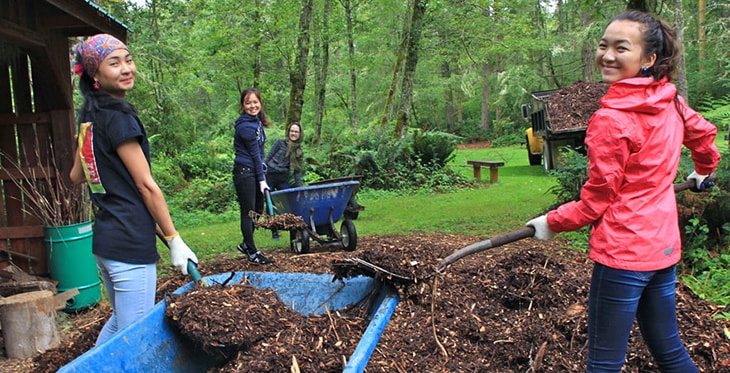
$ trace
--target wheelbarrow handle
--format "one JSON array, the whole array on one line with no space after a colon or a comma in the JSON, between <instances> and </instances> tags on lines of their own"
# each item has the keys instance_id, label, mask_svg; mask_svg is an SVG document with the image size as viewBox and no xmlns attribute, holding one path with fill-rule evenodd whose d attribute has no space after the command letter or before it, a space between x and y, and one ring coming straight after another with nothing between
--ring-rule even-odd
<instances>
[{"instance_id":1,"label":"wheelbarrow handle","mask_svg":"<svg viewBox=\"0 0 730 373\"><path fill-rule=\"evenodd\" d=\"M466 256L492 248L498 247L505 244L510 243L526 238L534 236L535 230L534 228L530 226L513 231L506 234L495 237L469 245L458 250L442 260L439 265L439 271L445 270L449 265L465 256Z\"/></svg>"}]
</instances>

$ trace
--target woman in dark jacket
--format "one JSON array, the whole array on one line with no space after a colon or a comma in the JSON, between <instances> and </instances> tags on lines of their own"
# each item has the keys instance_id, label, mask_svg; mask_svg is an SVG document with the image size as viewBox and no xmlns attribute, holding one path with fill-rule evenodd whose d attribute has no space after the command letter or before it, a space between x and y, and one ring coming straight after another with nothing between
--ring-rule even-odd
<instances>
[{"instance_id":1,"label":"woman in dark jacket","mask_svg":"<svg viewBox=\"0 0 730 373\"><path fill-rule=\"evenodd\" d=\"M266 157L265 162L267 166L266 179L269 185L275 190L280 190L287 189L291 187L290 181L293 177L295 187L303 186L302 177L303 151L302 147L303 133L300 122L293 122L287 128L287 139L281 138L277 139ZM274 228L272 231L272 239L279 240L279 231Z\"/></svg>"},{"instance_id":2,"label":"woman in dark jacket","mask_svg":"<svg viewBox=\"0 0 730 373\"><path fill-rule=\"evenodd\" d=\"M265 127L269 126L262 104L259 92L254 87L242 91L239 111L240 115L235 122L234 148L235 154L233 173L233 179L240 208L240 222L243 242L237 246L238 250L245 254L250 262L258 264L270 264L274 261L266 257L256 248L254 241L254 222L249 212L254 211L259 213L263 211L264 196L265 192L269 187L265 179L264 146L266 140Z\"/></svg>"}]
</instances>

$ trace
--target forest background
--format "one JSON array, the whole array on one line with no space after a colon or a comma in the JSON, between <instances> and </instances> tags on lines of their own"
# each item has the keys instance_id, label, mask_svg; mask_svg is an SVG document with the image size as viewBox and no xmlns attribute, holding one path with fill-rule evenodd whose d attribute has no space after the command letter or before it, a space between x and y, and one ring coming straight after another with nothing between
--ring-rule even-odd
<instances>
[{"instance_id":1,"label":"forest background","mask_svg":"<svg viewBox=\"0 0 730 373\"><path fill-rule=\"evenodd\" d=\"M261 91L265 110L272 123L267 147L283 134L288 122L302 122L305 136L306 183L346 175L362 175L362 191L441 192L471 186L473 181L444 167L453 159L456 144L486 141L494 147L523 144L527 127L519 106L530 101L530 92L561 88L575 82L600 80L594 61L596 45L609 19L628 8L641 9L663 18L675 27L685 50L676 83L682 95L720 129L719 136L726 134L730 117L730 6L727 1L512 0L508 1L460 0L99 0L94 3L130 29L129 45L139 70L134 90L127 97L137 108L153 145L153 173L167 195L176 221L196 221L199 213L219 214L237 210L231 181L233 128L242 89L254 86ZM720 248L707 253L708 241L696 240L697 261L705 262L716 281L727 283L730 249L727 239L730 224L725 224ZM554 174L557 184L553 191L559 198L577 198L585 165L579 154L571 154L568 167ZM685 234L705 239L709 236L706 223L699 215L684 226ZM730 150L722 149L724 158L718 174L727 191ZM730 303L730 289L720 285L719 304ZM714 198L728 200L726 191Z\"/></svg>"}]
</instances>

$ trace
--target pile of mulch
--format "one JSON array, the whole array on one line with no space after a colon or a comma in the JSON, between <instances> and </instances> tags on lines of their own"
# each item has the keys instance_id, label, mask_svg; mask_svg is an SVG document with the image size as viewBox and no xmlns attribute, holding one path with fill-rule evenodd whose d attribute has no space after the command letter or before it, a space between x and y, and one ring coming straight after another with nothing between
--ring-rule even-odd
<instances>
[{"instance_id":1,"label":"pile of mulch","mask_svg":"<svg viewBox=\"0 0 730 373\"><path fill-rule=\"evenodd\" d=\"M293 364L304 371L319 372L341 372L345 361L354 351L369 321L358 307L306 317L292 310L280 301L272 289L255 289L251 284L246 282L228 286L218 285L196 288L186 293L171 296L164 314L171 320L171 325L180 331L183 336L192 341L223 367L212 370L216 372L237 372L241 371L274 372L289 371Z\"/></svg>"},{"instance_id":2,"label":"pile of mulch","mask_svg":"<svg viewBox=\"0 0 730 373\"><path fill-rule=\"evenodd\" d=\"M527 239L465 257L448 267L445 272L408 286L368 363L367 372L408 372L417 371L440 372L468 371L509 372L584 372L587 294L592 263L585 253L561 248L567 243L559 238L548 242ZM417 276L427 273L438 264L438 259L486 237L443 234L418 234L405 236L383 236L361 237L356 252L331 251L315 247L312 254L294 255L285 247L267 252L277 262L269 266L253 266L240 256L200 263L200 272L205 275L234 271L265 271L331 273L333 262L357 256L375 261L381 258L386 262L377 264L399 271L401 266L423 268L424 272L409 272ZM677 289L678 322L682 339L701 372L730 373L730 321L713 319L724 309L700 299L680 282ZM250 368L262 360L263 350L250 354L242 354L231 358L228 370L283 371L290 369L294 356L303 371L341 371L344 361L333 362L332 356L350 356L343 350L314 356L328 356L326 363L313 360L302 364L305 356L293 350L281 351L283 365ZM1 369L5 371L32 372L53 371L90 348L89 339L70 339L65 332L63 346L32 359L21 370ZM634 329L629 345L624 372L658 372L638 330ZM190 280L180 275L159 280L158 297L168 295ZM336 330L340 339L354 345L363 333L358 330L344 331ZM306 344L311 331L299 326L283 338L301 338L298 343ZM278 330L279 320L257 318L253 325L261 329ZM316 330L321 333L332 321L326 320ZM76 325L103 324L105 318ZM386 259L387 254L401 253L399 258ZM309 339L310 346L316 346L317 339ZM335 320L335 324L348 324L345 320Z\"/></svg>"},{"instance_id":3,"label":"pile of mulch","mask_svg":"<svg viewBox=\"0 0 730 373\"><path fill-rule=\"evenodd\" d=\"M578 81L552 93L547 99L547 110L549 117L550 129L556 131L578 129L586 128L589 120L595 111L600 108L599 101L607 92L609 85L604 83Z\"/></svg>"},{"instance_id":4,"label":"pile of mulch","mask_svg":"<svg viewBox=\"0 0 730 373\"><path fill-rule=\"evenodd\" d=\"M252 211L251 213L255 223L255 226L266 229L271 229L286 230L306 228L307 226L302 217L289 213L284 213L271 216L272 215L264 215L258 214Z\"/></svg>"}]
</instances>

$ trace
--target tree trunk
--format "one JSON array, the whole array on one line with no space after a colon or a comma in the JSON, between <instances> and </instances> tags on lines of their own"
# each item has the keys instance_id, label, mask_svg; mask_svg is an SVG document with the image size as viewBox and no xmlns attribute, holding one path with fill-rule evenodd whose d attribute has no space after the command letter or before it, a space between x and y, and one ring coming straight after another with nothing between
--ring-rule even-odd
<instances>
[{"instance_id":1,"label":"tree trunk","mask_svg":"<svg viewBox=\"0 0 730 373\"><path fill-rule=\"evenodd\" d=\"M405 52L408 41L408 23L404 23L403 37L396 57L396 62L393 71L391 82L386 98L383 115L381 119L381 126L384 127L387 125L391 118L393 104L395 92L397 88L397 84L405 57Z\"/></svg>"},{"instance_id":2,"label":"tree trunk","mask_svg":"<svg viewBox=\"0 0 730 373\"><path fill-rule=\"evenodd\" d=\"M699 0L698 9L698 45L699 49L698 62L700 72L704 70L704 61L706 57L705 29L706 15L706 0Z\"/></svg>"},{"instance_id":3,"label":"tree trunk","mask_svg":"<svg viewBox=\"0 0 730 373\"><path fill-rule=\"evenodd\" d=\"M481 112L481 128L488 132L491 126L489 112L490 87L489 82L489 78L491 77L492 69L490 65L486 61L482 63L482 89Z\"/></svg>"},{"instance_id":4,"label":"tree trunk","mask_svg":"<svg viewBox=\"0 0 730 373\"><path fill-rule=\"evenodd\" d=\"M315 62L315 84L314 82L315 98L314 116L312 144L319 144L321 136L321 131L325 104L327 75L329 60L329 16L331 9L331 0L324 0L322 18L319 30L319 38L315 38L315 42L313 58Z\"/></svg>"},{"instance_id":5,"label":"tree trunk","mask_svg":"<svg viewBox=\"0 0 730 373\"><path fill-rule=\"evenodd\" d=\"M418 61L418 52L422 26L426 8L427 0L415 0L409 28L408 44L406 54L405 66L401 88L402 96L394 134L398 138L406 135L409 127L409 121L413 96L413 82Z\"/></svg>"},{"instance_id":6,"label":"tree trunk","mask_svg":"<svg viewBox=\"0 0 730 373\"><path fill-rule=\"evenodd\" d=\"M0 300L0 320L6 353L9 358L27 358L32 357L51 348L57 347L60 343L60 337L56 326L57 320L56 311L52 292L48 290L42 290L14 295Z\"/></svg>"},{"instance_id":7,"label":"tree trunk","mask_svg":"<svg viewBox=\"0 0 730 373\"><path fill-rule=\"evenodd\" d=\"M346 26L347 29L349 66L350 84L350 110L349 115L353 133L357 133L357 121L357 79L355 65L355 48L353 26L353 20L356 7L350 0L340 0L345 10Z\"/></svg>"},{"instance_id":8,"label":"tree trunk","mask_svg":"<svg viewBox=\"0 0 730 373\"><path fill-rule=\"evenodd\" d=\"M581 57L583 69L582 70L582 80L586 82L593 82L595 74L594 75L595 67L595 43L592 41L584 41L581 51ZM581 13L581 26L587 27L591 24L590 13L587 11Z\"/></svg>"},{"instance_id":9,"label":"tree trunk","mask_svg":"<svg viewBox=\"0 0 730 373\"><path fill-rule=\"evenodd\" d=\"M451 75L451 70L449 62L445 60L442 64L441 69L441 76L447 83L445 86L445 115L446 129L449 133L452 131L455 123L455 119L454 98L453 91L451 85L450 79Z\"/></svg>"},{"instance_id":10,"label":"tree trunk","mask_svg":"<svg viewBox=\"0 0 730 373\"><path fill-rule=\"evenodd\" d=\"M291 87L289 105L286 122L287 125L294 122L300 122L303 105L303 95L306 83L307 59L309 52L309 38L311 17L313 6L313 0L302 0L302 4L299 23L299 36L297 41L297 45L299 53L296 57L294 67L290 72L290 79Z\"/></svg>"},{"instance_id":11,"label":"tree trunk","mask_svg":"<svg viewBox=\"0 0 730 373\"><path fill-rule=\"evenodd\" d=\"M686 69L684 53L680 53L679 60L677 66L677 76L676 80L678 92L683 97L688 100ZM684 37L684 29L682 0L675 0L675 26L677 41L678 45L683 45Z\"/></svg>"}]
</instances>

